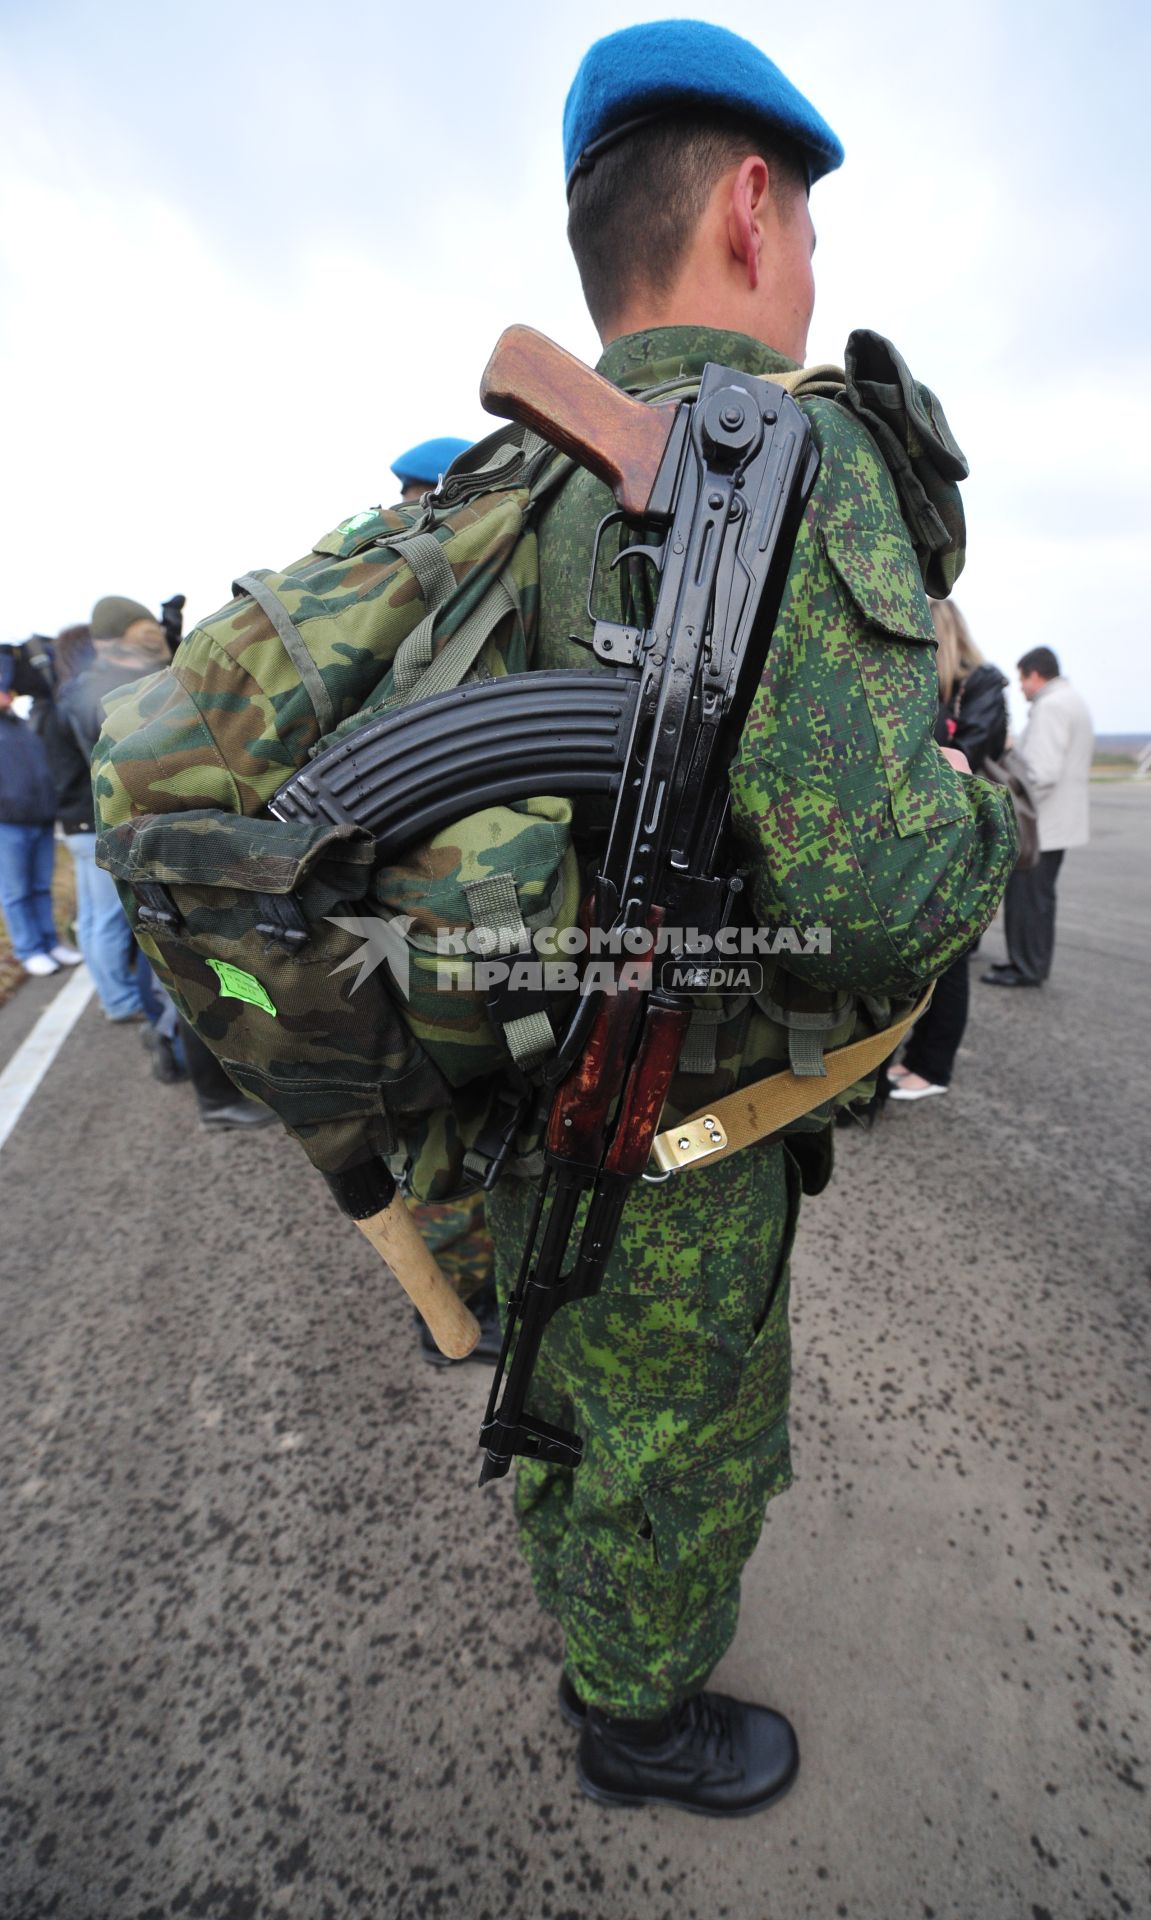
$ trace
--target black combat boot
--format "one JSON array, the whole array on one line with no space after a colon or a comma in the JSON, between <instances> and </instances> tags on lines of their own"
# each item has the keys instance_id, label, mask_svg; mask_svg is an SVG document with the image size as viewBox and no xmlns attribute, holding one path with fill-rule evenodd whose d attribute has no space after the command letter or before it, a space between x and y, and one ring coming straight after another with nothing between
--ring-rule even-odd
<instances>
[{"instance_id":1,"label":"black combat boot","mask_svg":"<svg viewBox=\"0 0 1151 1920\"><path fill-rule=\"evenodd\" d=\"M691 1698L658 1720L639 1721L613 1719L594 1708L589 1708L578 1748L577 1775L583 1792L597 1801L620 1806L663 1805L714 1817L739 1817L763 1809L782 1796L795 1780L799 1763L798 1741L788 1721L777 1712L707 1691Z\"/></svg>"},{"instance_id":2,"label":"black combat boot","mask_svg":"<svg viewBox=\"0 0 1151 1920\"><path fill-rule=\"evenodd\" d=\"M151 1068L153 1077L163 1084L175 1084L186 1077L185 1070L178 1057L173 1039L152 1025L145 1025L141 1031L142 1043L151 1055Z\"/></svg>"},{"instance_id":3,"label":"black combat boot","mask_svg":"<svg viewBox=\"0 0 1151 1920\"><path fill-rule=\"evenodd\" d=\"M558 1703L561 1716L570 1726L582 1728L587 1718L587 1707L565 1670L561 1675L558 1688Z\"/></svg>"}]
</instances>

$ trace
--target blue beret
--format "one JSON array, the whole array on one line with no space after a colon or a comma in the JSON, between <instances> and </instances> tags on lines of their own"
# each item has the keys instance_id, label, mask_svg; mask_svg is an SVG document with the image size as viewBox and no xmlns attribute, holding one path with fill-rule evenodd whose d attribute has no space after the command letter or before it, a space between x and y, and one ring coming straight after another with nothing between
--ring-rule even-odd
<instances>
[{"instance_id":1,"label":"blue beret","mask_svg":"<svg viewBox=\"0 0 1151 1920\"><path fill-rule=\"evenodd\" d=\"M563 121L565 168L569 196L577 173L588 170L596 155L639 125L677 110L719 109L762 124L800 147L808 163L809 184L843 163L843 147L831 128L778 68L750 42L720 26L693 20L673 20L629 27L598 40L586 53L567 97Z\"/></svg>"},{"instance_id":2,"label":"blue beret","mask_svg":"<svg viewBox=\"0 0 1151 1920\"><path fill-rule=\"evenodd\" d=\"M472 442L454 437L440 437L427 440L409 449L393 462L391 470L402 484L425 482L432 488L458 456L469 449Z\"/></svg>"}]
</instances>

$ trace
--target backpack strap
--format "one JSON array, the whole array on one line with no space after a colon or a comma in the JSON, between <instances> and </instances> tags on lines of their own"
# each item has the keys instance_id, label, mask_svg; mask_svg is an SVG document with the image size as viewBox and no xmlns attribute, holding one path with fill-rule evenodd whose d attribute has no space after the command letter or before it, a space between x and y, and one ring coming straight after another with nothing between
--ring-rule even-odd
<instances>
[{"instance_id":1,"label":"backpack strap","mask_svg":"<svg viewBox=\"0 0 1151 1920\"><path fill-rule=\"evenodd\" d=\"M691 1075L712 1075L717 1069L719 1028L742 1014L748 1004L750 995L729 995L721 1008L696 1007L693 1011L680 1053L677 1071Z\"/></svg>"},{"instance_id":2,"label":"backpack strap","mask_svg":"<svg viewBox=\"0 0 1151 1920\"><path fill-rule=\"evenodd\" d=\"M519 906L514 875L497 872L463 886L474 927L496 933L503 942L509 940L517 946L529 947L529 936ZM526 1072L539 1065L555 1049L555 1039L549 1019L541 1008L532 1008L522 1014L499 1022L503 1036L516 1067ZM517 996L513 992L508 998L514 1010Z\"/></svg>"},{"instance_id":3,"label":"backpack strap","mask_svg":"<svg viewBox=\"0 0 1151 1920\"><path fill-rule=\"evenodd\" d=\"M836 399L845 392L846 377L843 369L831 363L823 363L809 368L800 368L790 372L775 373L767 377L797 400L815 398Z\"/></svg>"},{"instance_id":4,"label":"backpack strap","mask_svg":"<svg viewBox=\"0 0 1151 1920\"><path fill-rule=\"evenodd\" d=\"M401 552L417 578L428 614L445 602L458 583L440 542L431 531L418 527L390 539L388 546Z\"/></svg>"},{"instance_id":5,"label":"backpack strap","mask_svg":"<svg viewBox=\"0 0 1151 1920\"><path fill-rule=\"evenodd\" d=\"M723 1098L658 1135L653 1145L652 1159L665 1177L697 1164L714 1163L779 1131L873 1072L890 1056L915 1021L925 1012L934 991L934 982L906 1015L878 1033L829 1052L824 1058L824 1073L817 1082L788 1071L772 1074Z\"/></svg>"},{"instance_id":6,"label":"backpack strap","mask_svg":"<svg viewBox=\"0 0 1151 1920\"><path fill-rule=\"evenodd\" d=\"M248 594L261 608L278 634L306 692L315 713L321 737L335 725L335 712L320 671L308 650L307 645L281 601L266 583L266 570L255 570L233 581L233 592Z\"/></svg>"},{"instance_id":7,"label":"backpack strap","mask_svg":"<svg viewBox=\"0 0 1151 1920\"><path fill-rule=\"evenodd\" d=\"M490 635L510 612L522 619L519 595L513 576L507 569L492 584L449 642L433 658L432 649L435 612L429 613L398 650L393 665L395 697L389 704L395 708L458 687L474 664Z\"/></svg>"},{"instance_id":8,"label":"backpack strap","mask_svg":"<svg viewBox=\"0 0 1151 1920\"><path fill-rule=\"evenodd\" d=\"M389 541L389 545L407 561L418 583L425 607L424 617L398 647L393 664L393 685L399 698L392 704L403 704L417 695L418 684L432 663L434 631L437 614L457 585L456 578L439 542L431 531L418 527Z\"/></svg>"},{"instance_id":9,"label":"backpack strap","mask_svg":"<svg viewBox=\"0 0 1151 1920\"><path fill-rule=\"evenodd\" d=\"M392 708L447 691L462 683L500 622L511 614L524 623L518 584L510 567L504 568L438 655L434 650L434 626L457 583L435 537L422 522L419 527L388 542L411 563L425 601L425 616L399 646L392 667L393 694L387 705ZM517 460L515 485L528 487L528 496L524 511L524 532L555 489L574 469L575 462L557 452L538 436L528 432ZM485 467L469 478L475 483L488 471ZM493 482L501 477L499 465L494 469Z\"/></svg>"}]
</instances>

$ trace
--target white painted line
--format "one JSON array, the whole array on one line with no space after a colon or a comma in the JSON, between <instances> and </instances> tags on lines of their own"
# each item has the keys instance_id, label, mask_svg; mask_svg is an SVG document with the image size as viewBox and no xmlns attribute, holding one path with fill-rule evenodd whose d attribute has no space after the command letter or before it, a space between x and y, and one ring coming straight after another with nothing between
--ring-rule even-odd
<instances>
[{"instance_id":1,"label":"white painted line","mask_svg":"<svg viewBox=\"0 0 1151 1920\"><path fill-rule=\"evenodd\" d=\"M4 1146L71 1030L93 995L94 985L85 966L73 970L72 975L42 1014L31 1032L0 1075L0 1150Z\"/></svg>"}]
</instances>

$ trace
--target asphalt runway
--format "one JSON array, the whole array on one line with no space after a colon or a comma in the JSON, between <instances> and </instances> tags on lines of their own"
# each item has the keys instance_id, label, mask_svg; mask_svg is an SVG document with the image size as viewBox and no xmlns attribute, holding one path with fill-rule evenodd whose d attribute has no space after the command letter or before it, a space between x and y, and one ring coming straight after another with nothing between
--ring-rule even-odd
<instances>
[{"instance_id":1,"label":"asphalt runway","mask_svg":"<svg viewBox=\"0 0 1151 1920\"><path fill-rule=\"evenodd\" d=\"M507 1483L477 1492L475 1442L487 1376L423 1366L404 1300L286 1137L203 1134L190 1090L157 1085L135 1031L109 1028L90 1003L0 1154L3 1394L0 1409L0 1915L5 1920L945 1920L1107 1920L1151 1914L1148 1257L1151 783L1093 789L1094 844L1063 864L1055 975L1042 993L978 987L955 1084L947 1099L891 1108L874 1133L840 1134L834 1188L804 1211L794 1267L796 1486L775 1505L747 1577L740 1630L716 1683L779 1704L797 1723L804 1763L795 1791L769 1813L737 1823L597 1808L574 1789L573 1736L554 1707L560 1638L535 1606L514 1548ZM60 987L30 981L0 1014L0 1069Z\"/></svg>"}]
</instances>

